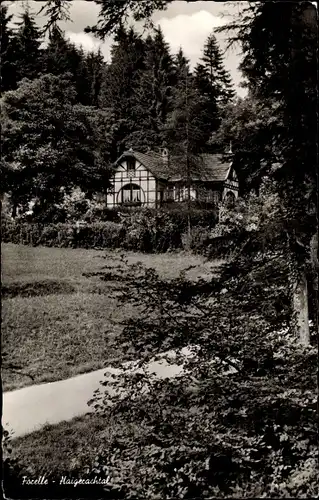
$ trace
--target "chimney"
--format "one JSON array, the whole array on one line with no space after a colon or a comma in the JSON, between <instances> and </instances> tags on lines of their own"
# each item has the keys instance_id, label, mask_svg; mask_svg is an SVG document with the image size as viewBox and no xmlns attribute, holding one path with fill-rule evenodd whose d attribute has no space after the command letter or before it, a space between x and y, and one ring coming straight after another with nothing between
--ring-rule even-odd
<instances>
[{"instance_id":1,"label":"chimney","mask_svg":"<svg viewBox=\"0 0 319 500\"><path fill-rule=\"evenodd\" d=\"M233 154L232 149L232 143L230 140L229 150L225 153L229 154Z\"/></svg>"},{"instance_id":2,"label":"chimney","mask_svg":"<svg viewBox=\"0 0 319 500\"><path fill-rule=\"evenodd\" d=\"M166 164L168 163L168 152L167 148L163 148L161 154L163 162Z\"/></svg>"}]
</instances>

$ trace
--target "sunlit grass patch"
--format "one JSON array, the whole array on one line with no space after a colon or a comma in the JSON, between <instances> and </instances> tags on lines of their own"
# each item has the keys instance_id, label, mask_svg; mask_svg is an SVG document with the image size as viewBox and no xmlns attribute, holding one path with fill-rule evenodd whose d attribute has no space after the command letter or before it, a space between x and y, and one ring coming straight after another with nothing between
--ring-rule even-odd
<instances>
[{"instance_id":1,"label":"sunlit grass patch","mask_svg":"<svg viewBox=\"0 0 319 500\"><path fill-rule=\"evenodd\" d=\"M115 358L125 358L125 354L116 347L116 339L122 328L119 323L137 314L138 310L118 302L116 298L110 299L108 295L109 288L121 286L115 281L103 281L93 274L102 270L104 266L117 266L120 255L127 259L129 266L141 262L147 267L153 267L162 278L169 279L177 277L182 270L192 267L188 272L190 278L209 273L209 267L201 257L184 253L148 254L129 252L117 252L62 248L33 247L5 244L2 248L2 347L7 359L16 369L8 371L4 365L2 374L4 390L10 390L36 383L59 380L81 373L105 367Z\"/></svg>"}]
</instances>

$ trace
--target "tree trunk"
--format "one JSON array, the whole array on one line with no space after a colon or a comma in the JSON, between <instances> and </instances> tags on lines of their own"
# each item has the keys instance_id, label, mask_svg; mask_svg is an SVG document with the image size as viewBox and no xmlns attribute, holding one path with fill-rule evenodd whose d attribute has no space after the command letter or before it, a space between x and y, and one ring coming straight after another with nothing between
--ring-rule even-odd
<instances>
[{"instance_id":1,"label":"tree trunk","mask_svg":"<svg viewBox=\"0 0 319 500\"><path fill-rule=\"evenodd\" d=\"M310 345L309 317L308 306L308 294L307 279L304 271L300 273L300 274L295 283L293 293L293 310L295 319L296 331L299 341L302 345Z\"/></svg>"},{"instance_id":2,"label":"tree trunk","mask_svg":"<svg viewBox=\"0 0 319 500\"><path fill-rule=\"evenodd\" d=\"M191 239L191 191L189 165L189 159L187 156L187 221L188 231L187 229L188 237L188 245L190 245Z\"/></svg>"},{"instance_id":3,"label":"tree trunk","mask_svg":"<svg viewBox=\"0 0 319 500\"><path fill-rule=\"evenodd\" d=\"M17 205L13 202L12 210L11 215L13 219L15 219L17 215Z\"/></svg>"},{"instance_id":4,"label":"tree trunk","mask_svg":"<svg viewBox=\"0 0 319 500\"><path fill-rule=\"evenodd\" d=\"M318 291L318 273L319 269L318 250L318 233L316 232L312 237L310 243L310 253L311 263L313 270L315 274L316 282L316 288Z\"/></svg>"},{"instance_id":5,"label":"tree trunk","mask_svg":"<svg viewBox=\"0 0 319 500\"><path fill-rule=\"evenodd\" d=\"M189 118L188 95L188 78L187 67L186 69L186 109L187 113L186 128L186 158L187 180L187 211L188 213L187 218L188 232L187 230L188 235L188 239L187 246L189 251L191 244L191 201L190 197L191 193L191 183L190 172L189 149Z\"/></svg>"},{"instance_id":6,"label":"tree trunk","mask_svg":"<svg viewBox=\"0 0 319 500\"><path fill-rule=\"evenodd\" d=\"M314 307L314 314L315 330L318 335L319 331L319 305L318 282L319 265L318 252L318 226L316 232L312 237L310 243L310 258L312 267L313 275L313 287L314 301L313 299Z\"/></svg>"}]
</instances>

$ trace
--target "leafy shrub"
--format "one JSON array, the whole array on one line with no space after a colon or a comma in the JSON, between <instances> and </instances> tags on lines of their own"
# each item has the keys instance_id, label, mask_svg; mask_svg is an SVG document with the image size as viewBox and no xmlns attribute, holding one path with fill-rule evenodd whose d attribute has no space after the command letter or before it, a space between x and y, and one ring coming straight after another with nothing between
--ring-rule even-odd
<instances>
[{"instance_id":1,"label":"leafy shrub","mask_svg":"<svg viewBox=\"0 0 319 500\"><path fill-rule=\"evenodd\" d=\"M203 254L205 251L209 243L210 239L210 235L211 231L208 227L195 227L192 229L191 236L190 247L194 252Z\"/></svg>"},{"instance_id":2,"label":"leafy shrub","mask_svg":"<svg viewBox=\"0 0 319 500\"><path fill-rule=\"evenodd\" d=\"M220 276L191 283L182 274L178 279L167 281L161 279L154 270L137 266L121 270L128 285L122 288L122 300L140 308L143 313L127 322L116 342L131 359L138 359L138 371L125 371L114 380L114 391L106 401L104 392L96 393L90 403L113 433L113 439L102 443L99 459L116 479L116 484L125 488L126 498L301 498L318 497L319 486L316 468L317 438L317 349L310 345L303 345L294 324L294 271L292 250L287 251L286 220L282 215L279 200L270 197L250 200L251 204L235 207L234 216L229 220L230 212L222 214L221 223L212 233L222 246L231 249L233 256L219 268ZM148 363L160 359L183 367L182 373L173 378L161 379L153 377ZM93 465L97 456L89 457Z\"/></svg>"},{"instance_id":3,"label":"leafy shrub","mask_svg":"<svg viewBox=\"0 0 319 500\"><path fill-rule=\"evenodd\" d=\"M63 207L58 206L54 205L50 205L45 211L35 206L33 210L33 214L25 214L21 216L21 220L24 220L28 222L33 222L42 224L57 223L65 223L68 217L68 211Z\"/></svg>"},{"instance_id":4,"label":"leafy shrub","mask_svg":"<svg viewBox=\"0 0 319 500\"><path fill-rule=\"evenodd\" d=\"M188 213L184 206L182 210L166 210L144 209L126 214L120 214L123 226L123 232L124 238L123 247L129 249L135 249L148 252L165 252L171 249L180 249L184 247L183 240L183 236L187 230L188 222ZM192 228L197 236L200 232L207 231L205 227L213 226L216 222L216 212L202 211L194 211L190 213Z\"/></svg>"},{"instance_id":5,"label":"leafy shrub","mask_svg":"<svg viewBox=\"0 0 319 500\"><path fill-rule=\"evenodd\" d=\"M125 213L123 214L131 215L134 210L130 208L126 207L121 207L109 208L105 206L100 206L92 205L83 216L83 220L90 223L97 222L103 222L108 221L120 223L121 219L121 214Z\"/></svg>"},{"instance_id":6,"label":"leafy shrub","mask_svg":"<svg viewBox=\"0 0 319 500\"><path fill-rule=\"evenodd\" d=\"M215 208L208 209L204 209L199 207L195 204L191 204L190 210L186 203L178 203L176 202L168 206L163 207L161 211L169 213L173 220L179 221L186 229L188 221L188 215L190 216L191 224L192 228L197 226L213 228L216 224L218 220L218 215L219 211Z\"/></svg>"},{"instance_id":7,"label":"leafy shrub","mask_svg":"<svg viewBox=\"0 0 319 500\"><path fill-rule=\"evenodd\" d=\"M123 247L130 250L137 250L145 252L164 252L170 249L182 248L181 236L183 228L179 226L170 214L147 209L145 210L137 211L129 215L122 215L123 231Z\"/></svg>"},{"instance_id":8,"label":"leafy shrub","mask_svg":"<svg viewBox=\"0 0 319 500\"><path fill-rule=\"evenodd\" d=\"M105 206L91 206L83 218L85 220L89 222L100 221L107 221L120 222L123 214L128 216L148 213L153 215L154 217L158 214L168 214L174 222L182 223L186 228L188 215L190 212L191 222L192 226L201 226L214 227L218 219L218 213L216 209L203 209L196 206L192 206L189 211L187 206L183 203L175 203L168 206L164 206L160 209L150 208L135 208L121 207L109 208Z\"/></svg>"}]
</instances>

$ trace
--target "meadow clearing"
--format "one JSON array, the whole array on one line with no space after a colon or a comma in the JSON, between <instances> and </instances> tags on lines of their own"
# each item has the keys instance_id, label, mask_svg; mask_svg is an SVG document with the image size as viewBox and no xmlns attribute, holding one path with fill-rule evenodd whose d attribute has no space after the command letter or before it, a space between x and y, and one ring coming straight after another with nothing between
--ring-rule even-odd
<instances>
[{"instance_id":1,"label":"meadow clearing","mask_svg":"<svg viewBox=\"0 0 319 500\"><path fill-rule=\"evenodd\" d=\"M10 244L2 244L2 323L3 351L6 355L3 370L3 388L7 391L37 383L61 380L77 374L87 372L108 366L110 360L124 356L116 347L116 337L121 330L120 321L137 313L130 307L108 297L107 292L112 283L102 281L96 276L84 277L85 273L99 272L104 265L112 263L112 259L118 252L63 248L32 247ZM187 274L191 279L208 274L211 264L205 262L202 257L184 253L148 254L125 252L125 256L130 264L141 261L145 266L155 268L161 277L173 278L190 266L195 266ZM5 369L10 362L11 370Z\"/></svg>"}]
</instances>

